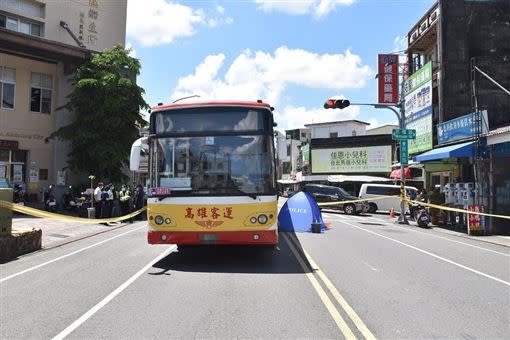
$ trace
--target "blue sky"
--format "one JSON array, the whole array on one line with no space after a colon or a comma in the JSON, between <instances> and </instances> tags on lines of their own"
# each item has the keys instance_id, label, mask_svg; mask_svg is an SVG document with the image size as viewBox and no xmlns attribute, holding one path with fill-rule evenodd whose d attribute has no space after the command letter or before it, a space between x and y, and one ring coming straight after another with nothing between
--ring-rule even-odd
<instances>
[{"instance_id":1,"label":"blue sky","mask_svg":"<svg viewBox=\"0 0 510 340\"><path fill-rule=\"evenodd\" d=\"M138 82L146 91L145 99L151 105L161 102L167 103L184 95L199 94L204 99L262 99L274 106L279 127L283 129L300 127L307 123L349 119L369 121L374 126L397 122L394 114L389 111L354 106L344 110L324 110L322 106L327 97L344 96L354 102L375 102L377 94L375 75L377 54L391 52L405 48L405 35L435 1L429 0L339 0L266 1L262 0L209 1L128 0L127 44L141 61L142 69Z\"/></svg>"}]
</instances>

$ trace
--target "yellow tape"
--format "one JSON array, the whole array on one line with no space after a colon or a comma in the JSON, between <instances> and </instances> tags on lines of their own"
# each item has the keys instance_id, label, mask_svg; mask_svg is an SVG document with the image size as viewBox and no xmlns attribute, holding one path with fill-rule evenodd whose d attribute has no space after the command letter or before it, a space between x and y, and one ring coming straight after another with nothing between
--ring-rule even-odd
<instances>
[{"instance_id":1,"label":"yellow tape","mask_svg":"<svg viewBox=\"0 0 510 340\"><path fill-rule=\"evenodd\" d=\"M58 219L62 220L93 224L102 223L107 223L120 222L131 218L136 216L141 213L148 208L144 207L127 215L122 216L113 218L101 219L92 219L76 217L48 212L37 209L24 206L5 201L0 201L0 208L8 209L14 211L33 216L37 217Z\"/></svg>"},{"instance_id":2,"label":"yellow tape","mask_svg":"<svg viewBox=\"0 0 510 340\"><path fill-rule=\"evenodd\" d=\"M328 202L318 203L319 206L326 206L333 205L344 204L360 202L364 202L368 201L385 199L397 197L399 196L376 196L370 198L354 200L346 201Z\"/></svg>"},{"instance_id":3,"label":"yellow tape","mask_svg":"<svg viewBox=\"0 0 510 340\"><path fill-rule=\"evenodd\" d=\"M499 218L505 219L509 219L510 221L510 216L492 214L488 213L477 212L461 209L448 207L432 204L406 199L407 202L428 207L435 208L441 210L457 212L465 213L468 214L485 216Z\"/></svg>"}]
</instances>

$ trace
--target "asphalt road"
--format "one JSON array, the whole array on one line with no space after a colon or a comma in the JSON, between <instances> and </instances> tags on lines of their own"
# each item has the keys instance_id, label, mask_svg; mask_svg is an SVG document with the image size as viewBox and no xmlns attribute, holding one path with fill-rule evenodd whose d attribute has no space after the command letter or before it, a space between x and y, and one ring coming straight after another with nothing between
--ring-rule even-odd
<instances>
[{"instance_id":1,"label":"asphalt road","mask_svg":"<svg viewBox=\"0 0 510 340\"><path fill-rule=\"evenodd\" d=\"M456 237L411 226L396 226L385 216L353 216L324 212L324 219L332 223L332 229L322 234L281 234L280 246L275 250L240 247L202 247L178 249L174 246L151 246L146 244L146 229L141 222L22 257L0 267L0 339L48 338L93 339L203 338L240 339L258 338L271 339L335 339L350 338L413 339L417 338L510 339L510 248Z\"/></svg>"}]
</instances>

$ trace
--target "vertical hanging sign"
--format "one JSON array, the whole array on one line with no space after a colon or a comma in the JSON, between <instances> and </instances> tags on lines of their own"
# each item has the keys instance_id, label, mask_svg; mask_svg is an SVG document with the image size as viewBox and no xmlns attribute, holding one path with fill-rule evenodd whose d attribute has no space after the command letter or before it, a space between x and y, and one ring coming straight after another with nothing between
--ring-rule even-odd
<instances>
[{"instance_id":1,"label":"vertical hanging sign","mask_svg":"<svg viewBox=\"0 0 510 340\"><path fill-rule=\"evenodd\" d=\"M398 55L390 54L378 54L378 104L396 104L398 101L398 64Z\"/></svg>"}]
</instances>

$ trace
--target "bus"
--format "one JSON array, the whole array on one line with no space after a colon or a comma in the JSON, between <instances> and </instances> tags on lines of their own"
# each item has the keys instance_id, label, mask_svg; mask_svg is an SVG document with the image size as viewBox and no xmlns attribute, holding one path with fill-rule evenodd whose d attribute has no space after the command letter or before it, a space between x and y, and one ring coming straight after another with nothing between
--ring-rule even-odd
<instances>
[{"instance_id":1,"label":"bus","mask_svg":"<svg viewBox=\"0 0 510 340\"><path fill-rule=\"evenodd\" d=\"M173 244L182 245L205 244L248 244L274 246L278 241L276 167L275 155L273 107L259 100L251 102L237 101L189 102L155 106L151 109L149 135L136 141L131 148L130 168L134 171L140 167L140 152L148 152L149 168L147 211L149 244Z\"/></svg>"}]
</instances>

